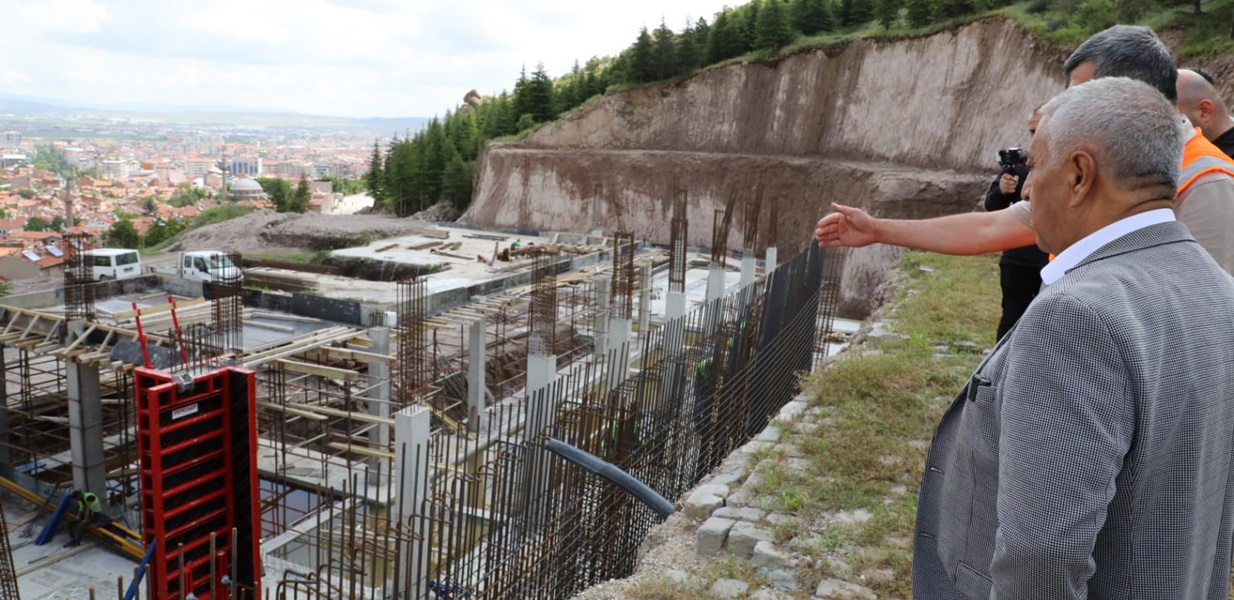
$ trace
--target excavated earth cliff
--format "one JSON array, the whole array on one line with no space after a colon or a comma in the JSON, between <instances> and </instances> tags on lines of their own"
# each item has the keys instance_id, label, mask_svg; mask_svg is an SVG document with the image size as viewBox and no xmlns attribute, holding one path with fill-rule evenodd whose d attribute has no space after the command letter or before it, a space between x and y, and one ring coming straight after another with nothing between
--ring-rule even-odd
<instances>
[{"instance_id":1,"label":"excavated earth cliff","mask_svg":"<svg viewBox=\"0 0 1234 600\"><path fill-rule=\"evenodd\" d=\"M677 83L607 95L516 143L489 144L478 161L475 201L462 220L492 226L560 230L624 229L653 242L668 243L673 191L678 184L689 193L689 244L710 247L714 210L736 201L730 248L740 248L745 203L754 202L761 187L760 248L775 244L783 257L810 241L814 223L833 201L859 206L878 216L917 218L973 210L997 171L996 150L1027 143L1026 119L1034 108L1063 89L1062 53L1033 38L1012 21L992 17L922 38L858 40L841 48L809 50L776 60L717 68ZM879 246L852 251L845 264L842 313L859 317L869 310L866 299L899 257L897 249Z\"/></svg>"}]
</instances>

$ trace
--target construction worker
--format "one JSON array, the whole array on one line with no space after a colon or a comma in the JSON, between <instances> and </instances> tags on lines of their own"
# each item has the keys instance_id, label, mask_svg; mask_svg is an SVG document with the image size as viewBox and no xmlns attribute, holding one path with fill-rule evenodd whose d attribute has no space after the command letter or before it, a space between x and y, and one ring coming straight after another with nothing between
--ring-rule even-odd
<instances>
[{"instance_id":1,"label":"construction worker","mask_svg":"<svg viewBox=\"0 0 1234 600\"><path fill-rule=\"evenodd\" d=\"M72 497L76 503L74 507L76 512L71 516L69 521L70 541L66 543L65 547L76 546L80 545L85 525L92 522L95 516L101 513L102 507L97 495L88 492L84 494L79 490L73 490Z\"/></svg>"}]
</instances>

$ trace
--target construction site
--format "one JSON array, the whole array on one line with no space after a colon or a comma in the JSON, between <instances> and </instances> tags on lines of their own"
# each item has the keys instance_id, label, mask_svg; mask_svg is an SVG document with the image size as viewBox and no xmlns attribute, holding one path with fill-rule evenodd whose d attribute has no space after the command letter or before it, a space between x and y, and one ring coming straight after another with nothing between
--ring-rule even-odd
<instances>
[{"instance_id":1,"label":"construction site","mask_svg":"<svg viewBox=\"0 0 1234 600\"><path fill-rule=\"evenodd\" d=\"M657 246L625 232L504 232L445 225L332 253L334 260L363 262L368 276L284 268L230 257L245 268L244 285L191 282L167 274L95 283L84 255L90 239L70 236L64 284L56 290L0 299L4 392L0 413L0 497L7 536L0 536L0 598L296 599L567 598L590 585L632 572L643 537L685 492L761 429L798 391L798 376L826 356L842 260L812 245L778 254L775 216L761 219L757 194L732 197L710 223L711 248L689 247L688 193L676 190L664 203L673 207L669 244ZM89 523L77 523L73 489L96 494L102 507ZM580 453L622 471L635 486L580 466ZM86 529L83 545L65 544L78 524Z\"/></svg>"}]
</instances>

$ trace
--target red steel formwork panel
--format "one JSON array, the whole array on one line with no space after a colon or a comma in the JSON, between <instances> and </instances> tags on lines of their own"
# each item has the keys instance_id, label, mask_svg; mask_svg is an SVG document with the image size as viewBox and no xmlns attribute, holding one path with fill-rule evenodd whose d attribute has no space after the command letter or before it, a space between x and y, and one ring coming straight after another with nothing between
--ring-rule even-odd
<instances>
[{"instance_id":1,"label":"red steel formwork panel","mask_svg":"<svg viewBox=\"0 0 1234 600\"><path fill-rule=\"evenodd\" d=\"M255 373L237 368L222 368L189 378L141 367L135 373L144 543L158 542L149 573L155 600L180 599L189 592L204 600L214 588L218 598L229 598L227 580L249 589L259 589L260 567L259 499L256 462ZM215 534L215 554L210 553L210 535ZM184 569L180 568L181 545L183 549ZM180 593L181 578L186 594ZM216 581L211 582L212 565Z\"/></svg>"}]
</instances>

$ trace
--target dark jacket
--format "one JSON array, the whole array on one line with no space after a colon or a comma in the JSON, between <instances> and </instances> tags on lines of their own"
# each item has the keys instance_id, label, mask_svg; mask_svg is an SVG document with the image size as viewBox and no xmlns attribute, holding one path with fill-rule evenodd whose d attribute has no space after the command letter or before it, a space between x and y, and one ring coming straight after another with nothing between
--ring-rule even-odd
<instances>
[{"instance_id":1,"label":"dark jacket","mask_svg":"<svg viewBox=\"0 0 1234 600\"><path fill-rule=\"evenodd\" d=\"M1011 195L1003 194L999 188L1000 173L991 184L985 200L984 207L987 212L1002 210L1021 200L1021 192L1029 170L1025 167L1017 167L1012 173L1020 177L1015 190ZM1000 265L1013 265L1043 267L1048 263L1048 255L1033 245L1004 251L1000 260Z\"/></svg>"}]
</instances>

